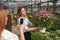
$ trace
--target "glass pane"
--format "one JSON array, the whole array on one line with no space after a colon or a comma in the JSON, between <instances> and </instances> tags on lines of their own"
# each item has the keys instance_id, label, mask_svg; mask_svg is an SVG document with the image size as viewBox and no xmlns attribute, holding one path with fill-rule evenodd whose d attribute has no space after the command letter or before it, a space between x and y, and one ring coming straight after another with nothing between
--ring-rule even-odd
<instances>
[{"instance_id":1,"label":"glass pane","mask_svg":"<svg viewBox=\"0 0 60 40\"><path fill-rule=\"evenodd\" d=\"M4 1L8 1L6 0L1 0Z\"/></svg>"},{"instance_id":2,"label":"glass pane","mask_svg":"<svg viewBox=\"0 0 60 40\"><path fill-rule=\"evenodd\" d=\"M46 0L41 0L41 2L44 2L48 0Z\"/></svg>"},{"instance_id":3,"label":"glass pane","mask_svg":"<svg viewBox=\"0 0 60 40\"><path fill-rule=\"evenodd\" d=\"M47 3L42 3L41 6L47 6Z\"/></svg>"}]
</instances>

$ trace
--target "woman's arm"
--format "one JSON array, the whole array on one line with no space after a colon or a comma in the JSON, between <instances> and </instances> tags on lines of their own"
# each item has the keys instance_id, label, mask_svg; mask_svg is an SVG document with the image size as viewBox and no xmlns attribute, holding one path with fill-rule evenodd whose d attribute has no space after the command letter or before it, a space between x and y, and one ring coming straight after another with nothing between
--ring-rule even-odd
<instances>
[{"instance_id":1,"label":"woman's arm","mask_svg":"<svg viewBox=\"0 0 60 40\"><path fill-rule=\"evenodd\" d=\"M41 31L42 29L42 27L35 27L31 28L28 28L27 31L31 31L40 29Z\"/></svg>"},{"instance_id":2,"label":"woman's arm","mask_svg":"<svg viewBox=\"0 0 60 40\"><path fill-rule=\"evenodd\" d=\"M20 40L25 40L24 33L24 32L20 30Z\"/></svg>"},{"instance_id":3,"label":"woman's arm","mask_svg":"<svg viewBox=\"0 0 60 40\"><path fill-rule=\"evenodd\" d=\"M19 24L17 24L17 25L12 31L15 35L19 29Z\"/></svg>"},{"instance_id":4,"label":"woman's arm","mask_svg":"<svg viewBox=\"0 0 60 40\"><path fill-rule=\"evenodd\" d=\"M23 32L25 26L24 23L20 25L20 40L25 40L24 34L24 30Z\"/></svg>"},{"instance_id":5,"label":"woman's arm","mask_svg":"<svg viewBox=\"0 0 60 40\"><path fill-rule=\"evenodd\" d=\"M43 30L42 29L42 27L36 27L30 28L28 27L27 31L31 31L39 29ZM28 22L28 26L33 26L32 22L30 22L27 18Z\"/></svg>"}]
</instances>

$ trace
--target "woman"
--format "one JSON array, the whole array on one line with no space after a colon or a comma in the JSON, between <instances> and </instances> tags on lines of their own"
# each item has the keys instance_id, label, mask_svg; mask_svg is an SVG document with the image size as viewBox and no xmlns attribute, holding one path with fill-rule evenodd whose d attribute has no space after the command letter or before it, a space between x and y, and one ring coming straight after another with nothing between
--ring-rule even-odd
<instances>
[{"instance_id":1,"label":"woman","mask_svg":"<svg viewBox=\"0 0 60 40\"><path fill-rule=\"evenodd\" d=\"M7 12L5 11L6 10L0 7L0 40L19 40L19 38L17 37L18 36L5 29L5 25L7 24ZM20 35L21 40L24 40L24 33L23 35L24 24L23 24L18 27L21 27L20 30L21 37Z\"/></svg>"},{"instance_id":2,"label":"woman","mask_svg":"<svg viewBox=\"0 0 60 40\"><path fill-rule=\"evenodd\" d=\"M19 7L17 11L18 16L17 25L14 30L14 33L17 33L15 32L19 33L17 32L19 29L18 24L20 24L20 20L22 16L23 20L23 21L25 24L24 32L25 40L31 40L31 36L30 31L38 29L42 29L39 27L35 27L31 28L30 26L34 26L33 25L26 17L26 12L24 7Z\"/></svg>"}]
</instances>

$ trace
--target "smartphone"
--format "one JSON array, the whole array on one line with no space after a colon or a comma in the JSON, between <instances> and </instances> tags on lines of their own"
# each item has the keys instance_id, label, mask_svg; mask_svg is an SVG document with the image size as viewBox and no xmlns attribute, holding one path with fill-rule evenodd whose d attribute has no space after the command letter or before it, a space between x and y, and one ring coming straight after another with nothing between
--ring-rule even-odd
<instances>
[{"instance_id":1,"label":"smartphone","mask_svg":"<svg viewBox=\"0 0 60 40\"><path fill-rule=\"evenodd\" d=\"M23 18L20 19L20 24L23 24Z\"/></svg>"}]
</instances>

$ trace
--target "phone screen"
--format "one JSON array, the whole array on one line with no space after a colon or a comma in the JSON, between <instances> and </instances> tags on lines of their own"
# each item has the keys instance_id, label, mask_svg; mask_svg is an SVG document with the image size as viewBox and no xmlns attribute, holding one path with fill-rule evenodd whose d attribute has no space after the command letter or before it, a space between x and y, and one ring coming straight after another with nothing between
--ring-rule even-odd
<instances>
[{"instance_id":1,"label":"phone screen","mask_svg":"<svg viewBox=\"0 0 60 40\"><path fill-rule=\"evenodd\" d=\"M23 24L23 18L20 19L20 24Z\"/></svg>"}]
</instances>

